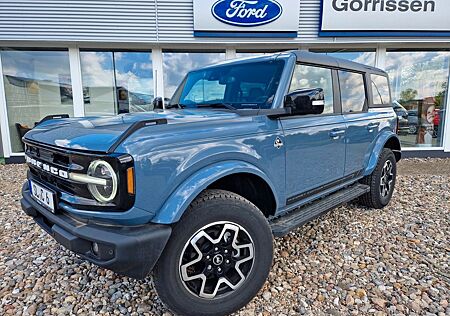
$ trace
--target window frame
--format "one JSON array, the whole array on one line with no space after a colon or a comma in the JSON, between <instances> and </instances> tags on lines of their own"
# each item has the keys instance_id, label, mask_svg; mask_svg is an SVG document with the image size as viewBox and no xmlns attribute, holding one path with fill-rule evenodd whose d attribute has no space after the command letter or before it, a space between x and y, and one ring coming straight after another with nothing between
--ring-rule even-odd
<instances>
[{"instance_id":1,"label":"window frame","mask_svg":"<svg viewBox=\"0 0 450 316\"><path fill-rule=\"evenodd\" d=\"M360 114L367 113L369 108L369 94L369 88L367 83L368 77L368 72L362 72L345 68L337 68L337 74L339 83L338 85L339 93L339 97L340 101L339 102L341 109L341 114L343 115ZM342 101L341 86L341 82L340 78L339 71L350 72L348 73L358 74L362 76L363 80L365 96L365 101L363 107L361 111L348 112L344 112Z\"/></svg>"},{"instance_id":2,"label":"window frame","mask_svg":"<svg viewBox=\"0 0 450 316\"><path fill-rule=\"evenodd\" d=\"M331 70L332 83L333 101L333 113L312 114L302 115L290 115L281 118L284 119L304 117L306 118L311 117L323 117L341 115L341 110L340 99L337 88L339 85L337 73L338 68L324 65L310 63L300 62L296 62L293 68L289 82L289 85L286 92L285 97L289 92L292 82L295 71L297 66L307 66ZM284 103L283 106L284 108Z\"/></svg>"}]
</instances>

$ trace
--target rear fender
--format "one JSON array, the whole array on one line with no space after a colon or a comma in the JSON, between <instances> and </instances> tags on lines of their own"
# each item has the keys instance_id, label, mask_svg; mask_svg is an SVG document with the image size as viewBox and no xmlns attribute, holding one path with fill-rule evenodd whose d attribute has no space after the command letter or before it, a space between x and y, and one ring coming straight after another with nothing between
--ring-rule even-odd
<instances>
[{"instance_id":1,"label":"rear fender","mask_svg":"<svg viewBox=\"0 0 450 316\"><path fill-rule=\"evenodd\" d=\"M375 145L372 151L372 153L369 159L369 162L364 172L364 176L370 175L372 173L376 166L380 155L387 142L394 138L400 145L400 142L397 135L391 131L386 130L381 133L378 137L375 143Z\"/></svg>"},{"instance_id":2,"label":"rear fender","mask_svg":"<svg viewBox=\"0 0 450 316\"><path fill-rule=\"evenodd\" d=\"M279 206L276 192L273 185L264 172L255 166L249 163L241 161L227 161L207 166L200 170L183 182L168 198L160 210L151 221L152 222L160 224L170 224L178 221L188 207L197 196L211 184L227 175L239 173L248 173L256 175L262 178L270 187L275 197L277 206L278 204Z\"/></svg>"}]
</instances>

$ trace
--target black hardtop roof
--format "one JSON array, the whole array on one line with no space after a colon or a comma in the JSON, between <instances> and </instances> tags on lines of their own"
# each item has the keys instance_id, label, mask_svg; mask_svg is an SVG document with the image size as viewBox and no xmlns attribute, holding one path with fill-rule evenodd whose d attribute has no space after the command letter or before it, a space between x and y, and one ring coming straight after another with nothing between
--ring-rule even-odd
<instances>
[{"instance_id":1,"label":"black hardtop roof","mask_svg":"<svg viewBox=\"0 0 450 316\"><path fill-rule=\"evenodd\" d=\"M236 59L227 60L205 66L195 70L211 68L224 65L233 64L243 64L258 61L267 61L276 59L283 56L285 57L294 55L298 62L309 64L319 65L336 68L351 70L359 72L364 72L387 76L386 72L380 69L362 64L318 53L313 53L297 50L293 50L289 51L286 51L263 55L247 57Z\"/></svg>"},{"instance_id":2,"label":"black hardtop roof","mask_svg":"<svg viewBox=\"0 0 450 316\"><path fill-rule=\"evenodd\" d=\"M306 52L304 51L295 50L290 52L295 54L298 62L321 65L340 68L357 71L358 72L365 72L377 74L387 76L386 72L378 68L362 64L339 58L333 57L323 54Z\"/></svg>"}]
</instances>

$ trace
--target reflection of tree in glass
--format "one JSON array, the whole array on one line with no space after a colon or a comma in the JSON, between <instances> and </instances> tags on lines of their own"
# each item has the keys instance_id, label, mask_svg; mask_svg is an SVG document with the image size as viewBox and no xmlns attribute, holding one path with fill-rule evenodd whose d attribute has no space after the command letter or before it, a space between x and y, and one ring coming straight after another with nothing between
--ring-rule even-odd
<instances>
[{"instance_id":1,"label":"reflection of tree in glass","mask_svg":"<svg viewBox=\"0 0 450 316\"><path fill-rule=\"evenodd\" d=\"M437 94L435 98L435 104L436 108L442 108L445 104L445 99L447 87L447 83L446 82L442 82L441 86L442 90L439 92Z\"/></svg>"},{"instance_id":2,"label":"reflection of tree in glass","mask_svg":"<svg viewBox=\"0 0 450 316\"><path fill-rule=\"evenodd\" d=\"M414 89L410 88L401 91L400 96L400 102L403 104L413 100L416 99L417 95L418 95L418 91Z\"/></svg>"}]
</instances>

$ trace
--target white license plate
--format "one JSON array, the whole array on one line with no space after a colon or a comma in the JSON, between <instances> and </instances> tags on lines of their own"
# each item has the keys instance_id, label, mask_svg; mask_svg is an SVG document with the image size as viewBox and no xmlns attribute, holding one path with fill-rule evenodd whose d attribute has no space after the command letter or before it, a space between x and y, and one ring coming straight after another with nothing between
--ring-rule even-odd
<instances>
[{"instance_id":1,"label":"white license plate","mask_svg":"<svg viewBox=\"0 0 450 316\"><path fill-rule=\"evenodd\" d=\"M39 203L54 213L55 212L54 201L54 193L51 191L38 184L33 181L30 180L30 187L33 198Z\"/></svg>"}]
</instances>

